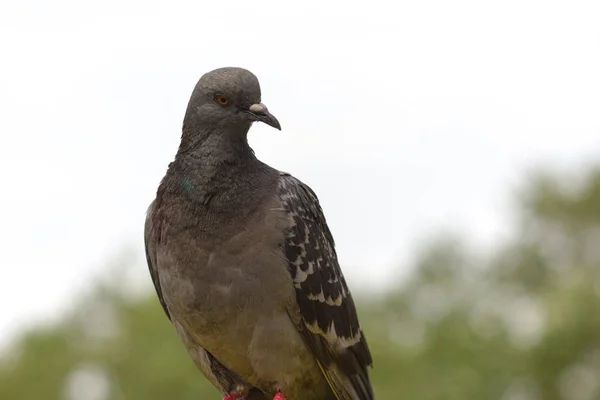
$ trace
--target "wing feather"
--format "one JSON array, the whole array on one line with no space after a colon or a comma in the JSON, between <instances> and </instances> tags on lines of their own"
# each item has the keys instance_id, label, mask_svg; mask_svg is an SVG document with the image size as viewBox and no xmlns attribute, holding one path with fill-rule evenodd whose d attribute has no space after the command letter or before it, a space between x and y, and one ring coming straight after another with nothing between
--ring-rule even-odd
<instances>
[{"instance_id":1,"label":"wing feather","mask_svg":"<svg viewBox=\"0 0 600 400\"><path fill-rule=\"evenodd\" d=\"M339 400L373 400L374 396L366 367L372 365L372 358L364 334L360 326L354 302L338 262L333 237L329 229L315 193L306 185L289 174L281 173L280 177L279 194L284 207L290 218L290 228L286 235L285 250L289 271L293 279L301 320L299 327L305 339L315 355L329 383Z\"/></svg>"},{"instance_id":2,"label":"wing feather","mask_svg":"<svg viewBox=\"0 0 600 400\"><path fill-rule=\"evenodd\" d=\"M159 279L157 262L156 257L156 248L159 238L156 228L153 223L153 217L155 204L154 200L150 205L147 211L144 230L144 241L146 258L153 284L162 307L168 318L171 319L166 303L163 297Z\"/></svg>"}]
</instances>

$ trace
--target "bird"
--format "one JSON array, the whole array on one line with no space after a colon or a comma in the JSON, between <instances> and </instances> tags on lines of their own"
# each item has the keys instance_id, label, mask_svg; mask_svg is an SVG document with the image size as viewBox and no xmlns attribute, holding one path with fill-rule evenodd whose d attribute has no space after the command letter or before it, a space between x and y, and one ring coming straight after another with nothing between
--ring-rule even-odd
<instances>
[{"instance_id":1,"label":"bird","mask_svg":"<svg viewBox=\"0 0 600 400\"><path fill-rule=\"evenodd\" d=\"M149 270L160 304L195 364L226 400L373 400L374 396L369 374L373 361L366 339L359 322L354 301L339 264L332 235L317 197L310 187L290 174L271 167L258 159L248 142L248 133L254 122L261 122L281 131L281 124L262 102L258 78L250 71L237 67L223 67L204 73L193 89L184 117L179 147L156 191L156 196L147 210L144 228L144 243Z\"/></svg>"}]
</instances>

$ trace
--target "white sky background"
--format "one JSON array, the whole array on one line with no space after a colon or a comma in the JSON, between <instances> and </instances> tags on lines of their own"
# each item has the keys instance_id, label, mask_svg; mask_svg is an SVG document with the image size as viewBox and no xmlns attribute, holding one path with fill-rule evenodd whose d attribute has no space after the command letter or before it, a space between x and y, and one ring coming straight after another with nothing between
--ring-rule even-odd
<instances>
[{"instance_id":1,"label":"white sky background","mask_svg":"<svg viewBox=\"0 0 600 400\"><path fill-rule=\"evenodd\" d=\"M141 260L135 279L151 284L141 257L143 215L178 145L182 119L191 90L202 73L220 66L242 66L254 71L261 81L263 100L282 123L282 133L260 124L252 127L250 140L259 158L308 182L320 197L337 242L340 258L352 286L381 285L404 268L418 241L442 227L455 227L476 244L491 245L506 235L511 219L510 194L528 169L540 163L567 169L579 168L596 160L600 154L600 7L599 1L366 1L159 2L155 1L1 1L0 6L0 241L2 284L0 292L0 342L29 322L53 318L98 276L103 265L123 244L133 244Z\"/></svg>"}]
</instances>

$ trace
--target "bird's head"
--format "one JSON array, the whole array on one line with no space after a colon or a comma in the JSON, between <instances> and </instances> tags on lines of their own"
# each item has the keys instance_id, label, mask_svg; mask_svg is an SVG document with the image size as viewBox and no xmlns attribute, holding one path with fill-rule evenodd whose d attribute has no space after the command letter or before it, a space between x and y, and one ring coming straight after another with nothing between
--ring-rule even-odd
<instances>
[{"instance_id":1,"label":"bird's head","mask_svg":"<svg viewBox=\"0 0 600 400\"><path fill-rule=\"evenodd\" d=\"M258 80L254 74L242 68L229 67L213 70L203 75L198 82L191 96L183 125L199 127L210 130L241 132L246 132L254 121L263 122L277 129L282 130L278 120L270 113L265 105L261 103L261 92Z\"/></svg>"}]
</instances>

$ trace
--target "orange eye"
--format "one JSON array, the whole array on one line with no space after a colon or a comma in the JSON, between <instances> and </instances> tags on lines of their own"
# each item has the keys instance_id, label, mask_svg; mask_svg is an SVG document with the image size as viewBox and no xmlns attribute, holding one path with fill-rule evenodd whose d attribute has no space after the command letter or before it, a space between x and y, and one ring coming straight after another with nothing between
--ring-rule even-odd
<instances>
[{"instance_id":1,"label":"orange eye","mask_svg":"<svg viewBox=\"0 0 600 400\"><path fill-rule=\"evenodd\" d=\"M228 100L225 96L221 95L217 95L216 97L216 101L220 104L222 105L226 105L228 104Z\"/></svg>"}]
</instances>

